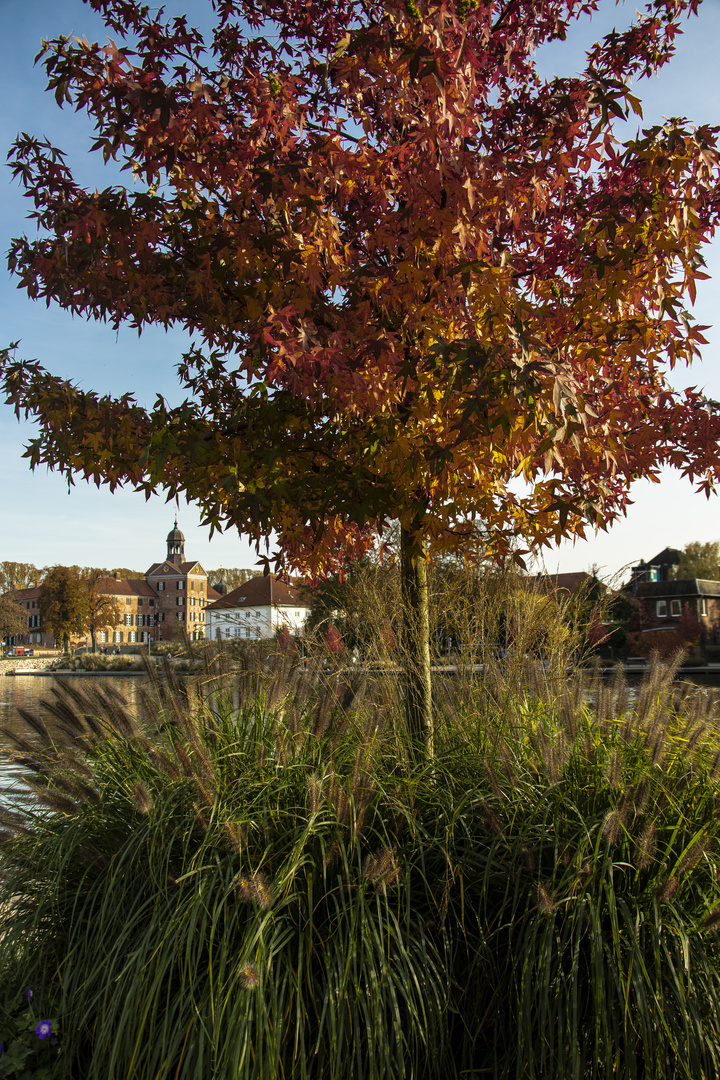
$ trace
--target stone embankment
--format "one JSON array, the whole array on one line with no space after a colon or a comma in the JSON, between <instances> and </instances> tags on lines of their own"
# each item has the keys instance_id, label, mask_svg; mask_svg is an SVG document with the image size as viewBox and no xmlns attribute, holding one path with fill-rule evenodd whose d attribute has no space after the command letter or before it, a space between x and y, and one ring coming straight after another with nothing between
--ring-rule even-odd
<instances>
[{"instance_id":1,"label":"stone embankment","mask_svg":"<svg viewBox=\"0 0 720 1080\"><path fill-rule=\"evenodd\" d=\"M20 671L43 670L49 667L56 661L57 657L51 656L47 657L22 657L4 658L0 659L0 676L14 673L16 671Z\"/></svg>"}]
</instances>

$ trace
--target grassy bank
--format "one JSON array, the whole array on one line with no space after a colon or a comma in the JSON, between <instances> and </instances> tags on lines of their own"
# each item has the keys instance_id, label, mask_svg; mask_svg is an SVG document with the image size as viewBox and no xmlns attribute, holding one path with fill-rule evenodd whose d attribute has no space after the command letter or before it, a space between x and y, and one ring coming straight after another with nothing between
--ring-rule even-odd
<instances>
[{"instance_id":1,"label":"grassy bank","mask_svg":"<svg viewBox=\"0 0 720 1080\"><path fill-rule=\"evenodd\" d=\"M713 698L703 691L678 691L668 671L652 670L631 707L624 684L588 686L580 675L554 682L536 668L511 674L498 665L476 685L440 684L437 757L423 769L412 763L397 718L394 684L303 669L286 654L254 671L222 671L216 658L195 690L189 690L168 670L145 696L138 721L115 693L56 686L43 718L26 717L29 733L17 746L18 760L31 770L36 802L21 815L3 814L1 901L6 910L0 947L0 1038L6 1049L28 1047L25 1075L83 1078L389 1078L450 1076L535 1077L715 1077L720 1071L720 965L715 929L720 925L718 809L720 758ZM41 1020L52 1020L56 1046L34 1033Z\"/></svg>"}]
</instances>

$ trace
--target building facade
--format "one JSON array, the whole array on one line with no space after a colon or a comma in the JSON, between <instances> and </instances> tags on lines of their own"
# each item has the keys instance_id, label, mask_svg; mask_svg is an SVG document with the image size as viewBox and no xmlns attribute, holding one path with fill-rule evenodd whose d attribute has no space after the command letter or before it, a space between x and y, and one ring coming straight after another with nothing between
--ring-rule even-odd
<instances>
[{"instance_id":1,"label":"building facade","mask_svg":"<svg viewBox=\"0 0 720 1080\"><path fill-rule=\"evenodd\" d=\"M285 630L292 634L302 634L311 608L302 596L298 581L287 583L272 575L254 577L209 605L206 610L206 637L211 640L260 640L274 637L279 632Z\"/></svg>"},{"instance_id":2,"label":"building facade","mask_svg":"<svg viewBox=\"0 0 720 1080\"><path fill-rule=\"evenodd\" d=\"M633 596L640 608L641 633L677 630L681 619L689 613L698 619L701 645L714 645L720 643L720 581L697 579L666 581L636 581L632 583Z\"/></svg>"},{"instance_id":3,"label":"building facade","mask_svg":"<svg viewBox=\"0 0 720 1080\"><path fill-rule=\"evenodd\" d=\"M176 522L166 539L167 553L165 559L151 566L142 579L121 578L117 575L99 578L97 585L98 592L113 599L119 609L119 622L96 632L96 644L102 648L108 645L122 646L155 641L169 641L187 636L194 641L206 636L206 607L222 595L209 585L206 574L200 563L186 560L184 551L185 539ZM41 583L33 588L15 590L14 597L26 614L28 622L27 632L5 639L8 646L21 645L53 648L60 644L42 624L40 601L42 588Z\"/></svg>"},{"instance_id":4,"label":"building facade","mask_svg":"<svg viewBox=\"0 0 720 1080\"><path fill-rule=\"evenodd\" d=\"M630 582L623 588L627 595L632 597L638 609L640 635L662 633L675 635L686 630L690 633L695 631L702 649L720 644L720 581L694 578L674 580L671 575L683 555L679 550L667 547L652 559L632 567Z\"/></svg>"}]
</instances>

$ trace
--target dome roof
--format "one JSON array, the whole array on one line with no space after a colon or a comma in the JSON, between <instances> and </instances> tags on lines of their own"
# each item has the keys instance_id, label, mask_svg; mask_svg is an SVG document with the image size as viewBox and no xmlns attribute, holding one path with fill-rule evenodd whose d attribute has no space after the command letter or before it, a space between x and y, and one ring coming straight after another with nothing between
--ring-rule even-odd
<instances>
[{"instance_id":1,"label":"dome roof","mask_svg":"<svg viewBox=\"0 0 720 1080\"><path fill-rule=\"evenodd\" d=\"M176 519L173 530L170 531L167 536L167 543L176 542L184 542L185 538L182 532L178 528Z\"/></svg>"}]
</instances>

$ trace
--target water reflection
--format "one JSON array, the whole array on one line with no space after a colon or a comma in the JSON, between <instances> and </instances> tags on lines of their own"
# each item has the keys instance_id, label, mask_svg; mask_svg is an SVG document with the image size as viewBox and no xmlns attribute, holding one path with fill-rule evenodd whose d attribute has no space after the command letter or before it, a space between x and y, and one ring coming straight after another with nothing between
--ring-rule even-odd
<instances>
[{"instance_id":1,"label":"water reflection","mask_svg":"<svg viewBox=\"0 0 720 1080\"><path fill-rule=\"evenodd\" d=\"M130 707L134 707L139 702L139 687L147 681L145 677L109 677L95 676L91 679L86 677L62 676L56 680L47 676L0 676L0 750L11 745L4 731L22 733L32 741L34 737L22 720L18 710L24 709L32 713L40 713L48 729L52 732L52 718L41 710L41 700L50 698L53 685L56 681L86 691L91 688L105 690L111 685L114 693L119 693ZM24 787L16 778L18 767L8 760L0 757L0 804L11 805L23 799Z\"/></svg>"}]
</instances>

